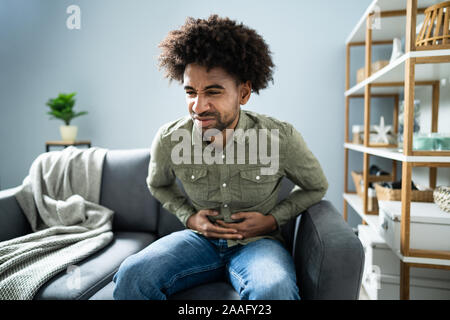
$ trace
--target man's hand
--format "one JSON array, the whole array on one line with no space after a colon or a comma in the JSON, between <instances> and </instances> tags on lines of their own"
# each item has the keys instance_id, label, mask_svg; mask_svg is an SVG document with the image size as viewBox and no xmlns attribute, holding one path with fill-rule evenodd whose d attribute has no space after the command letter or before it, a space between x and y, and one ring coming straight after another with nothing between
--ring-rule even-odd
<instances>
[{"instance_id":1,"label":"man's hand","mask_svg":"<svg viewBox=\"0 0 450 320\"><path fill-rule=\"evenodd\" d=\"M236 229L232 225L230 228L226 227L221 227L211 223L207 216L209 215L212 216L218 215L218 212L214 210L201 210L189 217L186 223L187 227L194 230L198 231L206 237L218 238L227 239L242 239L242 235L238 233Z\"/></svg>"},{"instance_id":2,"label":"man's hand","mask_svg":"<svg viewBox=\"0 0 450 320\"><path fill-rule=\"evenodd\" d=\"M237 223L226 223L221 220L217 220L216 223L221 226L225 228L232 228L236 230L244 238L248 238L263 235L271 232L276 230L278 226L275 218L271 215L265 215L259 212L240 212L232 214L231 218L236 219L244 219L244 221Z\"/></svg>"}]
</instances>

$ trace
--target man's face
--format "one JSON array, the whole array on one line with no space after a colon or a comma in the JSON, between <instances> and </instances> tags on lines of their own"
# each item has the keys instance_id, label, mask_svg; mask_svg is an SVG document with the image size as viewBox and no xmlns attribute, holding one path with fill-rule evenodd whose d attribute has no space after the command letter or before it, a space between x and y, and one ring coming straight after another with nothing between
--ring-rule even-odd
<instances>
[{"instance_id":1,"label":"man's face","mask_svg":"<svg viewBox=\"0 0 450 320\"><path fill-rule=\"evenodd\" d=\"M235 79L222 68L218 67L212 68L208 73L206 67L191 63L186 66L184 74L184 81L183 83L186 94L186 100L189 112L196 126L202 129L202 132L213 128L222 131L230 127L234 128L237 122L240 108L240 104L245 104L249 97L251 89L249 90L249 82L243 84L237 85Z\"/></svg>"}]
</instances>

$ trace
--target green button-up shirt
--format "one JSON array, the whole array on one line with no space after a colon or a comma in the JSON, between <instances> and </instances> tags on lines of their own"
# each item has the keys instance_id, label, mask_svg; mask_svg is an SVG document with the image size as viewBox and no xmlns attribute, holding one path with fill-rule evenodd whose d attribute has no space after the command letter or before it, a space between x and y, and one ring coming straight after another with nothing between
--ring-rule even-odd
<instances>
[{"instance_id":1,"label":"green button-up shirt","mask_svg":"<svg viewBox=\"0 0 450 320\"><path fill-rule=\"evenodd\" d=\"M219 215L207 217L213 222L218 218L228 222L234 222L230 215L237 212L253 211L273 215L278 225L277 230L268 234L240 240L228 240L228 247L238 243L243 244L262 238L272 238L284 242L280 232L280 227L309 207L321 200L328 188L328 183L319 162L308 148L300 133L290 124L265 115L241 109L238 122L233 134L223 149L214 149L213 144L199 139L199 130L189 115L166 124L160 128L152 143L148 175L146 181L149 189L153 196L160 201L163 207L177 216L184 225L189 217L202 209L213 209L219 211ZM283 176L289 178L295 185L290 194L283 200L278 203L278 195ZM241 133L253 131L261 132L267 129L267 134L264 139L260 138L255 145L254 135ZM254 146L259 146L257 154L264 150L269 157L254 160ZM188 148L181 149L182 138L189 140ZM275 169L271 174L263 173L261 169L271 167ZM180 180L185 193L177 186L176 177ZM215 161L206 160L205 154L214 156ZM266 141L266 150L261 145L261 140ZM278 150L272 142L278 141ZM274 165L276 158L279 164Z\"/></svg>"}]
</instances>

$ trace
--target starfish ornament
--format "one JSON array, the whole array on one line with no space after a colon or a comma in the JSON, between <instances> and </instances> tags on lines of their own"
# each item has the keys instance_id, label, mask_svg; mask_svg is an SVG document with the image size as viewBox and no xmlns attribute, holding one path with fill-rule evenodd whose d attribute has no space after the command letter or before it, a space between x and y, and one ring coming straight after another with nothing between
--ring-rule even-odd
<instances>
[{"instance_id":1,"label":"starfish ornament","mask_svg":"<svg viewBox=\"0 0 450 320\"><path fill-rule=\"evenodd\" d=\"M375 137L375 142L379 142L388 144L389 142L388 134L393 126L389 126L391 125L385 126L383 115L382 117L381 115L380 121L380 125L374 125L374 128L377 133Z\"/></svg>"}]
</instances>

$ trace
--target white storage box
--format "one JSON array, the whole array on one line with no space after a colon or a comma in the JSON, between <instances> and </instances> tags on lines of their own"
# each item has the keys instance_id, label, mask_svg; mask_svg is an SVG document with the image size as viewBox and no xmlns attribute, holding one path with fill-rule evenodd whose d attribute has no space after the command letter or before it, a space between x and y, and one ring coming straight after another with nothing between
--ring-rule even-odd
<instances>
[{"instance_id":1,"label":"white storage box","mask_svg":"<svg viewBox=\"0 0 450 320\"><path fill-rule=\"evenodd\" d=\"M400 295L399 276L374 274L363 280L363 285L370 300L400 300ZM450 300L450 282L435 279L411 278L410 281L410 300Z\"/></svg>"},{"instance_id":2,"label":"white storage box","mask_svg":"<svg viewBox=\"0 0 450 320\"><path fill-rule=\"evenodd\" d=\"M365 266L363 275L362 284L368 295L371 300L382 300L399 299L399 284L400 260L388 246L384 240L370 227L366 225L358 225L358 236L364 248L365 254ZM450 299L450 270L423 268L416 268L412 267L410 270L410 299Z\"/></svg>"},{"instance_id":3,"label":"white storage box","mask_svg":"<svg viewBox=\"0 0 450 320\"><path fill-rule=\"evenodd\" d=\"M400 276L400 260L396 254L389 248L384 240L372 228L367 225L358 225L358 236L363 246L365 254L365 268L363 278L368 274L375 272L378 272L385 275L389 275ZM410 276L414 277L436 279L450 281L450 270L440 269L410 267Z\"/></svg>"},{"instance_id":4,"label":"white storage box","mask_svg":"<svg viewBox=\"0 0 450 320\"><path fill-rule=\"evenodd\" d=\"M411 202L410 217L410 248L417 249L440 250L450 251L450 214L443 211L434 203L420 202ZM402 202L400 201L379 201L379 213L378 222L379 232L381 236L392 249L400 251L400 237L401 231L400 227Z\"/></svg>"}]
</instances>

